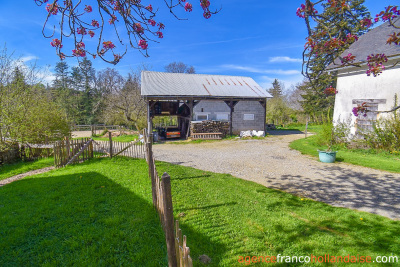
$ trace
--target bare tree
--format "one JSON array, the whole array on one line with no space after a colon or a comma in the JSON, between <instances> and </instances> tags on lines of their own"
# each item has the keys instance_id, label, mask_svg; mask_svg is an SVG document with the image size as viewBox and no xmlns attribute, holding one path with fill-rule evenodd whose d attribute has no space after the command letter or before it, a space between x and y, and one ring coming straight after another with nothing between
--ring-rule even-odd
<instances>
[{"instance_id":1,"label":"bare tree","mask_svg":"<svg viewBox=\"0 0 400 267\"><path fill-rule=\"evenodd\" d=\"M141 85L140 80L140 71L129 73L127 79L123 79L123 84L118 83L118 86L113 86L105 99L105 109L103 115L104 121L112 123L121 123L130 125L134 125L137 129L145 124L147 111L146 108L146 104L144 100L141 96L140 89Z\"/></svg>"},{"instance_id":2,"label":"bare tree","mask_svg":"<svg viewBox=\"0 0 400 267\"><path fill-rule=\"evenodd\" d=\"M165 71L171 73L185 73L194 74L195 72L195 68L192 66L187 65L182 62L173 62L165 66Z\"/></svg>"}]
</instances>

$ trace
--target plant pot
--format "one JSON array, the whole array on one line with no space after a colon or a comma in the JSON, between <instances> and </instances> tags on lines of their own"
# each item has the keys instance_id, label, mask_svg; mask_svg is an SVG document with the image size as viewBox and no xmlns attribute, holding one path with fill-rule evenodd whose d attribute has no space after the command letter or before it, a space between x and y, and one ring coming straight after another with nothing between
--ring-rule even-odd
<instances>
[{"instance_id":1,"label":"plant pot","mask_svg":"<svg viewBox=\"0 0 400 267\"><path fill-rule=\"evenodd\" d=\"M324 151L318 150L319 154L319 159L321 162L328 163L334 163L336 159L336 155L337 151Z\"/></svg>"}]
</instances>

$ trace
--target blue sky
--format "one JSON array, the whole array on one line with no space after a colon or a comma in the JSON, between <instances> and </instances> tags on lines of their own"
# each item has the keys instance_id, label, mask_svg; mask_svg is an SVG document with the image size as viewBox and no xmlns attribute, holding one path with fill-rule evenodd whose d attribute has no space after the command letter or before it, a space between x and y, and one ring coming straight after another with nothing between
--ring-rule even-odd
<instances>
[{"instance_id":1,"label":"blue sky","mask_svg":"<svg viewBox=\"0 0 400 267\"><path fill-rule=\"evenodd\" d=\"M149 58L145 58L136 50L131 49L118 65L114 66L97 59L92 61L95 68L99 70L109 67L117 69L121 74L125 75L132 70L136 70L139 65L146 64L154 71L164 71L164 66L174 61L180 61L195 67L197 73L247 76L251 77L264 88L270 88L272 81L276 78L284 82L287 88L303 80L301 73L301 59L306 33L306 29L302 20L295 15L296 9L305 1L297 0L211 0L212 7L217 8L222 7L221 11L207 20L202 17L202 11L197 0L187 0L193 4L193 12L189 13L177 9L178 16L189 20L178 20L166 11L162 0L141 0L145 4L150 3L155 7L159 4L160 10L157 21L162 21L166 26L163 39L158 43L149 43ZM6 44L8 51L13 51L15 55L31 63L35 61L38 66L49 66L50 71L45 79L50 82L58 57L50 44L51 40L43 37L41 31L47 13L44 6L38 7L33 0L12 1L6 0L0 0L0 47ZM365 4L373 16L385 7L398 1L379 0L366 0ZM77 64L76 59L67 59L68 65L73 66ZM94 2L82 0L85 4Z\"/></svg>"}]
</instances>

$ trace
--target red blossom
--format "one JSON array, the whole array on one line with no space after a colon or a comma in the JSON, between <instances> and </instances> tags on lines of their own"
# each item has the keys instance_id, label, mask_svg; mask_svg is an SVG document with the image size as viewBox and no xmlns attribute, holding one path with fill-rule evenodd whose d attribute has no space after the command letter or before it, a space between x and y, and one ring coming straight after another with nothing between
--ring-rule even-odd
<instances>
[{"instance_id":1,"label":"red blossom","mask_svg":"<svg viewBox=\"0 0 400 267\"><path fill-rule=\"evenodd\" d=\"M91 37L92 37L96 34L91 30L89 30L88 33L90 36Z\"/></svg>"},{"instance_id":2,"label":"red blossom","mask_svg":"<svg viewBox=\"0 0 400 267\"><path fill-rule=\"evenodd\" d=\"M95 27L99 27L99 22L95 20L92 20L91 25Z\"/></svg>"},{"instance_id":3,"label":"red blossom","mask_svg":"<svg viewBox=\"0 0 400 267\"><path fill-rule=\"evenodd\" d=\"M203 13L203 17L207 19L209 19L211 16L211 12L209 11L207 11Z\"/></svg>"},{"instance_id":4,"label":"red blossom","mask_svg":"<svg viewBox=\"0 0 400 267\"><path fill-rule=\"evenodd\" d=\"M146 9L151 12L153 11L153 8L151 4L147 6Z\"/></svg>"},{"instance_id":5,"label":"red blossom","mask_svg":"<svg viewBox=\"0 0 400 267\"><path fill-rule=\"evenodd\" d=\"M122 56L118 54L114 54L114 61L115 63L119 62L122 57Z\"/></svg>"},{"instance_id":6,"label":"red blossom","mask_svg":"<svg viewBox=\"0 0 400 267\"><path fill-rule=\"evenodd\" d=\"M116 20L117 22L117 20L116 16L112 14L110 20L109 18L109 22L110 26L112 23L113 25Z\"/></svg>"},{"instance_id":7,"label":"red blossom","mask_svg":"<svg viewBox=\"0 0 400 267\"><path fill-rule=\"evenodd\" d=\"M53 15L57 15L59 6L57 3L53 3L55 4L47 4L46 8L47 12L51 13Z\"/></svg>"},{"instance_id":8,"label":"red blossom","mask_svg":"<svg viewBox=\"0 0 400 267\"><path fill-rule=\"evenodd\" d=\"M155 26L156 25L156 21L152 20L154 19L149 19L148 22L151 26Z\"/></svg>"},{"instance_id":9,"label":"red blossom","mask_svg":"<svg viewBox=\"0 0 400 267\"><path fill-rule=\"evenodd\" d=\"M142 33L140 34L144 33L144 29L140 23L135 23L133 27L134 29L137 33Z\"/></svg>"},{"instance_id":10,"label":"red blossom","mask_svg":"<svg viewBox=\"0 0 400 267\"><path fill-rule=\"evenodd\" d=\"M191 4L188 2L187 2L184 7L185 11L190 12L192 12L192 4Z\"/></svg>"},{"instance_id":11,"label":"red blossom","mask_svg":"<svg viewBox=\"0 0 400 267\"><path fill-rule=\"evenodd\" d=\"M55 47L62 48L63 46L60 40L56 38L54 39L53 39L51 43L50 42L51 46Z\"/></svg>"},{"instance_id":12,"label":"red blossom","mask_svg":"<svg viewBox=\"0 0 400 267\"><path fill-rule=\"evenodd\" d=\"M200 0L200 4L203 9L209 9L207 8L211 5L210 4L209 0Z\"/></svg>"},{"instance_id":13,"label":"red blossom","mask_svg":"<svg viewBox=\"0 0 400 267\"><path fill-rule=\"evenodd\" d=\"M85 28L83 27L79 27L81 28L77 28L77 34L86 35L87 33Z\"/></svg>"},{"instance_id":14,"label":"red blossom","mask_svg":"<svg viewBox=\"0 0 400 267\"><path fill-rule=\"evenodd\" d=\"M148 44L147 44L146 40L142 40L144 39L140 40L139 39L138 45L144 50L148 48Z\"/></svg>"},{"instance_id":15,"label":"red blossom","mask_svg":"<svg viewBox=\"0 0 400 267\"><path fill-rule=\"evenodd\" d=\"M115 45L110 41L107 41L103 42L103 48L106 49L111 49L115 48Z\"/></svg>"},{"instance_id":16,"label":"red blossom","mask_svg":"<svg viewBox=\"0 0 400 267\"><path fill-rule=\"evenodd\" d=\"M86 51L82 49L78 48L73 50L72 51L73 56L80 57L85 57L86 55Z\"/></svg>"},{"instance_id":17,"label":"red blossom","mask_svg":"<svg viewBox=\"0 0 400 267\"><path fill-rule=\"evenodd\" d=\"M331 86L329 87L324 90L324 94L328 96L337 94L339 92L333 87Z\"/></svg>"},{"instance_id":18,"label":"red blossom","mask_svg":"<svg viewBox=\"0 0 400 267\"><path fill-rule=\"evenodd\" d=\"M89 13L92 12L92 7L90 5L86 5L84 9L85 11Z\"/></svg>"},{"instance_id":19,"label":"red blossom","mask_svg":"<svg viewBox=\"0 0 400 267\"><path fill-rule=\"evenodd\" d=\"M159 38L163 38L163 33L159 31L157 31L156 34L157 34Z\"/></svg>"},{"instance_id":20,"label":"red blossom","mask_svg":"<svg viewBox=\"0 0 400 267\"><path fill-rule=\"evenodd\" d=\"M160 22L160 23L157 24L157 25L159 28L161 30L165 28L165 25L164 24Z\"/></svg>"}]
</instances>

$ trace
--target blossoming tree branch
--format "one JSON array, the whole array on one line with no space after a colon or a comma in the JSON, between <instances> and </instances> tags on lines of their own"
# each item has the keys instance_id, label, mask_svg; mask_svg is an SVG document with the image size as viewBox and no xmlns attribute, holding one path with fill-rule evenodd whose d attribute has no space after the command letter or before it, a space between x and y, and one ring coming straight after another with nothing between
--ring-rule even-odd
<instances>
[{"instance_id":1,"label":"blossoming tree branch","mask_svg":"<svg viewBox=\"0 0 400 267\"><path fill-rule=\"evenodd\" d=\"M358 40L358 36L354 33L354 29L362 30L366 31L379 21L388 22L393 29L393 34L389 35L387 41L387 45L400 45L400 27L395 24L400 15L400 11L397 6L388 6L373 18L369 17L369 13L364 17L360 19L351 6L352 0L319 0L315 1L309 0L305 0L305 3L298 8L296 13L298 17L303 19L308 31L308 35L303 54L303 73L307 78L312 79L311 71L311 60L316 57L321 56L331 59L331 63L335 63L335 59L339 58L342 66L352 66L361 67L360 60L364 60L368 67L366 73L368 76L372 75L376 77L385 69L385 63L389 61L385 54L371 54L365 59L358 59L352 54L341 56L344 50L348 48L351 44ZM352 110L356 117L360 113L365 115L368 110L366 105L360 105ZM325 90L327 94L337 94L336 89L331 86ZM351 27L343 22L347 20L357 21L355 26ZM400 105L391 110L386 112L392 112L400 108Z\"/></svg>"},{"instance_id":2,"label":"blossoming tree branch","mask_svg":"<svg viewBox=\"0 0 400 267\"><path fill-rule=\"evenodd\" d=\"M90 54L93 58L99 57L108 63L117 64L120 60L127 52L128 47L140 50L144 56L148 56L147 50L149 46L149 42L157 42L157 40L163 38L163 31L165 26L162 22L157 20L157 14L158 8L154 8L151 4L143 4L141 0L98 0L94 1L95 5L85 5L82 0L66 0L62 1L58 0L34 0L38 6L43 6L46 10L48 14L45 20L42 32L45 37L51 39L50 45L55 48L57 54L62 60L66 57L85 57ZM193 11L193 5L185 0L164 0L165 6L171 13L177 17L173 11L177 8L182 8L187 12ZM200 7L202 8L204 18L209 18L218 11L210 11L210 0L200 0ZM110 27L114 30L116 37L115 41L105 39L104 34L106 27ZM97 40L96 48L90 49L87 45L87 40L93 38ZM73 43L73 49L67 52L64 46L67 41ZM54 17L58 20L58 25L47 25L51 22L49 20ZM50 35L46 34L46 27L52 26L54 30ZM154 1L158 3L163 1Z\"/></svg>"}]
</instances>

